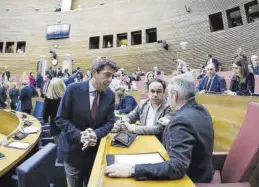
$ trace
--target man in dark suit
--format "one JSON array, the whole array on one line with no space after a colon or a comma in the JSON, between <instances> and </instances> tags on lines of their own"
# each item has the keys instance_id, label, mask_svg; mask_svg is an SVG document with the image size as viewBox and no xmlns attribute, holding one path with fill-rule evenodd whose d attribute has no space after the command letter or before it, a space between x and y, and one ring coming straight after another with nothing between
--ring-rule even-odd
<instances>
[{"instance_id":1,"label":"man in dark suit","mask_svg":"<svg viewBox=\"0 0 259 187\"><path fill-rule=\"evenodd\" d=\"M218 93L222 93L227 90L226 88L226 84L225 79L220 76L216 73L216 70L214 64L210 63L212 64L207 65L206 70L207 68L207 75L204 77L202 79L199 84L197 88L197 91L200 93L213 92Z\"/></svg>"},{"instance_id":2,"label":"man in dark suit","mask_svg":"<svg viewBox=\"0 0 259 187\"><path fill-rule=\"evenodd\" d=\"M28 81L26 80L27 81L23 81L23 89L22 87L21 92L19 98L21 101L21 108L22 112L24 112L30 114L31 114L32 104L32 97L38 97L38 94L34 86L30 86Z\"/></svg>"},{"instance_id":3,"label":"man in dark suit","mask_svg":"<svg viewBox=\"0 0 259 187\"><path fill-rule=\"evenodd\" d=\"M0 108L5 108L7 105L8 104L7 99L7 94L6 93L8 88L8 84L6 83L4 83L1 87L1 83L0 86Z\"/></svg>"},{"instance_id":4,"label":"man in dark suit","mask_svg":"<svg viewBox=\"0 0 259 187\"><path fill-rule=\"evenodd\" d=\"M137 105L137 103L134 97L130 95L128 95L125 93L125 89L123 88L117 88L115 91L116 94L119 100L119 102L120 103L116 104L115 109L116 109L115 113L122 114L127 114L134 110L134 109Z\"/></svg>"},{"instance_id":5,"label":"man in dark suit","mask_svg":"<svg viewBox=\"0 0 259 187\"><path fill-rule=\"evenodd\" d=\"M90 80L69 85L59 107L56 120L57 125L61 130L59 146L60 144L60 152L64 159L64 165L68 181L71 187L79 187L86 186L91 173L93 164L97 151L100 139L108 134L113 127L114 121L115 95L108 87L111 81L113 75L118 69L114 62L105 57L102 57L94 62L91 68L91 72L93 76Z\"/></svg>"},{"instance_id":6,"label":"man in dark suit","mask_svg":"<svg viewBox=\"0 0 259 187\"><path fill-rule=\"evenodd\" d=\"M212 164L212 156L214 141L214 132L212 119L206 108L196 102L195 97L195 86L193 81L187 74L183 74L173 77L169 82L168 93L171 107L176 111L170 120L163 133L163 144L167 151L170 157L170 160L161 163L151 164L140 164L134 165L120 164L116 164L109 166L104 170L106 174L111 177L135 177L136 180L168 180L181 179L187 174L193 182L207 182L211 181L214 172Z\"/></svg>"}]
</instances>

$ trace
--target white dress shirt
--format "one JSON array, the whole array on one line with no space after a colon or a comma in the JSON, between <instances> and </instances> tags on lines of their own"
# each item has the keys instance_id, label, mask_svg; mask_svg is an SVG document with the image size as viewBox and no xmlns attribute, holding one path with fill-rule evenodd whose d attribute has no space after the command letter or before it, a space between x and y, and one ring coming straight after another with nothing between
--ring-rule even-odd
<instances>
[{"instance_id":1,"label":"white dress shirt","mask_svg":"<svg viewBox=\"0 0 259 187\"><path fill-rule=\"evenodd\" d=\"M150 102L149 106L150 104L147 117L146 122L146 126L154 126L155 124L155 119L157 111L160 106L160 104L158 107L154 108L152 106Z\"/></svg>"}]
</instances>

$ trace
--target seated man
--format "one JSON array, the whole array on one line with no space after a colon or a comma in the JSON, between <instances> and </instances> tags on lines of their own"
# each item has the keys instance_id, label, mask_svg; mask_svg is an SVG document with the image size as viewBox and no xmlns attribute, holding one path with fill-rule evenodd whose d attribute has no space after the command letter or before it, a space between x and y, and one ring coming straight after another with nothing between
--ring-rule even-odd
<instances>
[{"instance_id":1,"label":"seated man","mask_svg":"<svg viewBox=\"0 0 259 187\"><path fill-rule=\"evenodd\" d=\"M122 121L120 120L116 121L115 126L115 127L122 128L124 127L130 132L138 134L150 134L161 135L162 131L163 131L163 127L157 123L159 119L160 119L172 112L170 106L167 101L165 97L165 93L166 85L164 81L160 79L156 78L152 80L151 80L148 85L148 93L149 99L147 99L141 100L137 107ZM139 120L140 120L141 125L136 125L132 123L134 123Z\"/></svg>"},{"instance_id":2,"label":"seated man","mask_svg":"<svg viewBox=\"0 0 259 187\"><path fill-rule=\"evenodd\" d=\"M187 174L193 182L211 182L213 175L212 155L214 140L214 132L212 119L206 108L196 102L195 97L195 87L194 83L189 76L183 74L172 78L169 82L168 91L170 103L171 107L176 111L174 116L170 120L163 133L163 144L167 151L171 159L161 163L151 164L139 164L135 165L119 164L119 163L108 166L105 170L106 175L110 177L133 177L137 180L168 180L181 179Z\"/></svg>"},{"instance_id":3,"label":"seated man","mask_svg":"<svg viewBox=\"0 0 259 187\"><path fill-rule=\"evenodd\" d=\"M217 75L214 64L210 63L212 64L207 65L206 70L207 68L207 75L204 77L202 79L199 84L197 88L197 91L199 91L199 93L214 92L221 93L219 92L224 92L226 89L226 84L225 79Z\"/></svg>"},{"instance_id":4,"label":"seated man","mask_svg":"<svg viewBox=\"0 0 259 187\"><path fill-rule=\"evenodd\" d=\"M116 95L119 99L119 103L117 104L116 104L115 108L116 112L114 113L123 114L127 114L134 110L134 109L137 105L137 103L134 97L130 95L128 95L125 93L125 89L123 88L117 88L115 91Z\"/></svg>"}]
</instances>

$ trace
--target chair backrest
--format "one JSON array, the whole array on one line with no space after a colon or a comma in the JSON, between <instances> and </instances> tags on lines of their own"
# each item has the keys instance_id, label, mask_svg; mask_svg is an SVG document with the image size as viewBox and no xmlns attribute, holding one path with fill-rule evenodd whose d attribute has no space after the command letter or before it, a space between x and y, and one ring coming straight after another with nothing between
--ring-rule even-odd
<instances>
[{"instance_id":1,"label":"chair backrest","mask_svg":"<svg viewBox=\"0 0 259 187\"><path fill-rule=\"evenodd\" d=\"M57 155L57 147L54 143L50 143L44 147L39 151L28 159L26 161L16 168L16 172L18 177L18 186L21 187L45 187L49 186L52 181L55 169L55 162Z\"/></svg>"},{"instance_id":2,"label":"chair backrest","mask_svg":"<svg viewBox=\"0 0 259 187\"><path fill-rule=\"evenodd\" d=\"M251 176L254 168L259 160L259 142L258 138L259 134L259 103L249 103L247 109L246 117L242 126L229 152L224 164L222 171L222 182L226 183L243 182L247 182Z\"/></svg>"},{"instance_id":3,"label":"chair backrest","mask_svg":"<svg viewBox=\"0 0 259 187\"><path fill-rule=\"evenodd\" d=\"M43 101L38 101L37 99L35 107L33 114L33 116L37 118L37 119L41 119L43 117L43 113L44 103Z\"/></svg>"}]
</instances>

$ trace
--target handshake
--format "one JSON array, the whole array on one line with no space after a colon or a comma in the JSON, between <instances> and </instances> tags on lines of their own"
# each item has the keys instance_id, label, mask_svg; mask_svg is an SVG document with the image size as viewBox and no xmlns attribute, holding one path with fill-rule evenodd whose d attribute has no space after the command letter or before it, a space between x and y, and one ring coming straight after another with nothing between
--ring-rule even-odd
<instances>
[{"instance_id":1,"label":"handshake","mask_svg":"<svg viewBox=\"0 0 259 187\"><path fill-rule=\"evenodd\" d=\"M81 132L81 142L83 145L82 150L84 150L89 147L92 147L96 146L97 142L97 137L94 131L92 130L94 129L89 128L87 129L86 130Z\"/></svg>"}]
</instances>

